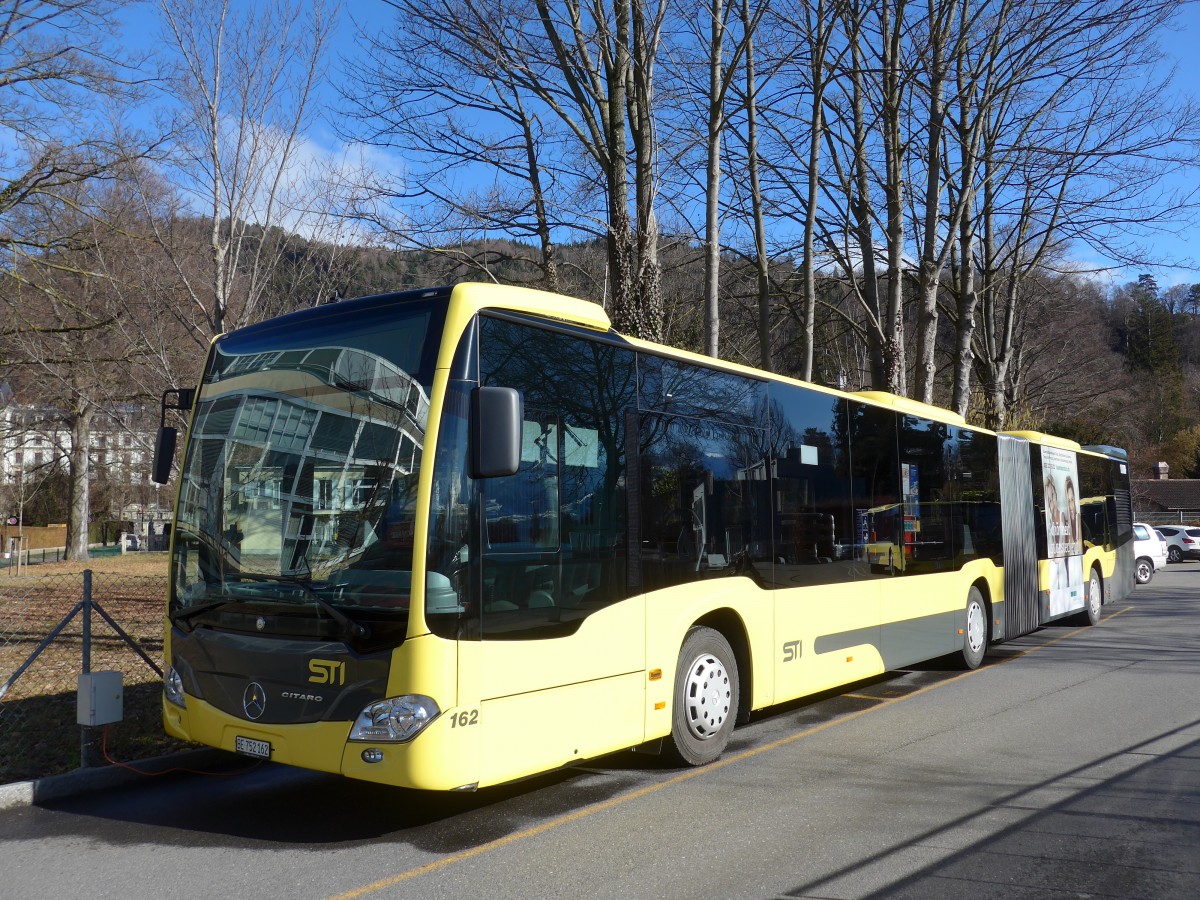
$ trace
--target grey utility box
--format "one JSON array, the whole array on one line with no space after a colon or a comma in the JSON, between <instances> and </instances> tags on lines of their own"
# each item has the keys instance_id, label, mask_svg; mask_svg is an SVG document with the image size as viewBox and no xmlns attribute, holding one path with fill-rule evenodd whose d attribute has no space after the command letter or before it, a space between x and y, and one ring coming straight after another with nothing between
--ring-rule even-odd
<instances>
[{"instance_id":1,"label":"grey utility box","mask_svg":"<svg viewBox=\"0 0 1200 900\"><path fill-rule=\"evenodd\" d=\"M112 671L99 671L78 676L77 685L77 721L80 726L96 726L121 721L123 717L123 673Z\"/></svg>"}]
</instances>

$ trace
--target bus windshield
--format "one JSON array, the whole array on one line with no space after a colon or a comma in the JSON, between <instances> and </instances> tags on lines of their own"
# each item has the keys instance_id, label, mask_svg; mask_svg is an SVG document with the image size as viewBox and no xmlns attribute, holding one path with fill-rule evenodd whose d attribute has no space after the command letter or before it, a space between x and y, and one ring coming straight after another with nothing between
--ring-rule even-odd
<instances>
[{"instance_id":1,"label":"bus windshield","mask_svg":"<svg viewBox=\"0 0 1200 900\"><path fill-rule=\"evenodd\" d=\"M393 633L407 616L411 581L416 492L444 301L409 301L351 315L337 306L321 307L291 316L287 327L251 327L217 340L204 376L183 466L173 554L172 620L189 630L219 615L221 624L237 628L240 614L252 616L257 631L320 635L366 634L357 624L364 619L386 622Z\"/></svg>"}]
</instances>

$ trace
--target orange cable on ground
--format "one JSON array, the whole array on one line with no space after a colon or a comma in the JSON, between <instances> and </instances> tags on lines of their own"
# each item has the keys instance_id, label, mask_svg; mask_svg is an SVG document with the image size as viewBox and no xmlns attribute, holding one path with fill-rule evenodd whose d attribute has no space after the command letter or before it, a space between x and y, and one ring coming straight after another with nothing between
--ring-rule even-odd
<instances>
[{"instance_id":1,"label":"orange cable on ground","mask_svg":"<svg viewBox=\"0 0 1200 900\"><path fill-rule=\"evenodd\" d=\"M110 725L104 725L102 734L101 747L103 758L113 766L129 771L144 777L155 777L163 775L181 773L215 777L228 777L252 771L262 765L262 761L257 761L246 767L232 772L212 772L180 767L171 768L156 772L145 771L113 759L107 749L107 739Z\"/></svg>"}]
</instances>

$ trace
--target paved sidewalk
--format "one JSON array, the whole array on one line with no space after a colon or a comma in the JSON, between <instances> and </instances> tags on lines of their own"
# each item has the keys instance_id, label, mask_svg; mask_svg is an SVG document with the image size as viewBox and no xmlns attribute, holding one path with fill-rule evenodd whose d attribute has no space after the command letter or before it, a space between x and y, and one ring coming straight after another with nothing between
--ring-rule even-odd
<instances>
[{"instance_id":1,"label":"paved sidewalk","mask_svg":"<svg viewBox=\"0 0 1200 900\"><path fill-rule=\"evenodd\" d=\"M175 769L209 769L235 757L228 752L209 748L202 748L124 764L93 767L43 778L0 785L0 810L18 808L118 786L149 776L161 775Z\"/></svg>"}]
</instances>

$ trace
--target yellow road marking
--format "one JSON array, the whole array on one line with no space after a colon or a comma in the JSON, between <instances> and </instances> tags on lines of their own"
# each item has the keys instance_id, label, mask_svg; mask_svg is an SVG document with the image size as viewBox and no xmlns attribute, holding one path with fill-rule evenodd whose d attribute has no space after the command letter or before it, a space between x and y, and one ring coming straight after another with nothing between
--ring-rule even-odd
<instances>
[{"instance_id":1,"label":"yellow road marking","mask_svg":"<svg viewBox=\"0 0 1200 900\"><path fill-rule=\"evenodd\" d=\"M760 746L748 749L701 767L688 770L665 781L646 786L475 847L328 898L328 900L353 900L496 850L525 839L542 834L733 764L749 759L846 722L994 667L1022 657L1071 637L1091 626L1081 626L1048 641L999 660L987 667L970 670L897 697L882 699L878 704L799 731ZM1099 620L1105 622L1128 611L1133 607L1124 607Z\"/></svg>"}]
</instances>

